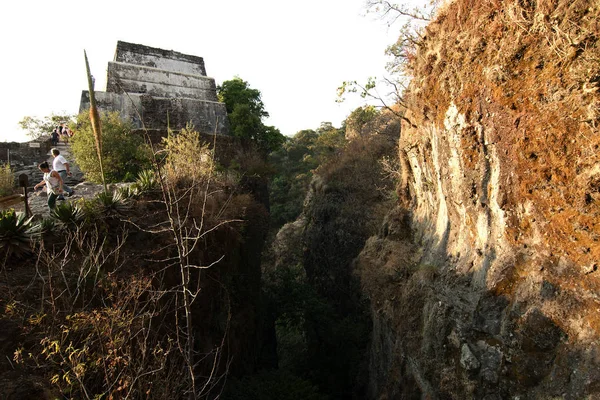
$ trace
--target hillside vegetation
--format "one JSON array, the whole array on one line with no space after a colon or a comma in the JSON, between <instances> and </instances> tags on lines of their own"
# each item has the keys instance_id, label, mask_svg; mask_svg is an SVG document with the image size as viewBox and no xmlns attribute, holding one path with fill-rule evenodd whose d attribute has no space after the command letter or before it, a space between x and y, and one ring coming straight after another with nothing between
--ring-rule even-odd
<instances>
[{"instance_id":1,"label":"hillside vegetation","mask_svg":"<svg viewBox=\"0 0 600 400\"><path fill-rule=\"evenodd\" d=\"M399 104L360 107L338 129L327 122L287 138L261 121L267 115L259 93L239 77L219 87L220 99L226 102L234 137L215 138L186 129L142 150L130 173L115 168L112 178L120 181L136 173L137 180L119 191L57 207L48 218L31 220L10 211L0 214L0 254L4 260L0 274L0 345L6 358L0 360L0 392L11 398L155 398L197 398L234 400L441 399L594 399L600 397L600 271L600 92L600 2L593 0L456 0L444 2L426 23L424 14L384 1L372 0L384 15L422 17L423 29L402 28L399 40L389 48ZM362 91L364 97L373 98L374 80L364 87L345 81L340 92ZM136 170L144 162L152 169Z\"/></svg>"},{"instance_id":2,"label":"hillside vegetation","mask_svg":"<svg viewBox=\"0 0 600 400\"><path fill-rule=\"evenodd\" d=\"M13 221L9 214L3 215L0 241L3 260L0 293L3 353L7 356L0 363L0 391L9 398L213 398L222 392L225 374L253 369L258 359L260 255L268 227L268 211L244 185L239 176L227 171L217 171L212 150L202 143L197 132L185 130L164 141L159 168L142 172L135 183L117 192L101 193L98 198L60 204L45 219Z\"/></svg>"}]
</instances>

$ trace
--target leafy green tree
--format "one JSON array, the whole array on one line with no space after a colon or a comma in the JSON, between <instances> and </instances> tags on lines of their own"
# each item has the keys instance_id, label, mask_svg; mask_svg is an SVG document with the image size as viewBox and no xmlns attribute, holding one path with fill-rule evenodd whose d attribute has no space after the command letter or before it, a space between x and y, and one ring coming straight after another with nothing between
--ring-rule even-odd
<instances>
[{"instance_id":1,"label":"leafy green tree","mask_svg":"<svg viewBox=\"0 0 600 400\"><path fill-rule=\"evenodd\" d=\"M248 142L253 143L264 153L269 153L278 149L284 143L286 139L276 127L263 125L262 119L269 116L261 99L261 91L251 88L247 82L236 76L234 79L226 81L217 88L219 100L225 104L228 115L231 131L234 136Z\"/></svg>"},{"instance_id":2,"label":"leafy green tree","mask_svg":"<svg viewBox=\"0 0 600 400\"><path fill-rule=\"evenodd\" d=\"M359 107L352 111L345 121L346 137L350 138L354 138L361 135L362 132L365 127L368 129L369 123L373 122L381 113L380 109L376 108L375 106L369 105L364 105L366 106Z\"/></svg>"},{"instance_id":3,"label":"leafy green tree","mask_svg":"<svg viewBox=\"0 0 600 400\"><path fill-rule=\"evenodd\" d=\"M257 142L260 148L266 149L269 153L276 150L281 147L283 143L285 143L287 138L276 128L272 126L264 126L260 136L257 138Z\"/></svg>"},{"instance_id":4,"label":"leafy green tree","mask_svg":"<svg viewBox=\"0 0 600 400\"><path fill-rule=\"evenodd\" d=\"M229 119L233 135L239 138L256 141L259 135L263 125L260 116L255 113L250 105L241 103L234 105L232 112L228 114Z\"/></svg>"},{"instance_id":5,"label":"leafy green tree","mask_svg":"<svg viewBox=\"0 0 600 400\"><path fill-rule=\"evenodd\" d=\"M271 160L276 166L278 173L274 176L270 186L270 199L271 213L273 226L277 228L288 222L292 221L298 217L302 210L304 199L315 169L330 158L345 146L346 142L343 129L337 129L327 122L322 124L317 130L302 130L284 143L280 149L271 154Z\"/></svg>"},{"instance_id":6,"label":"leafy green tree","mask_svg":"<svg viewBox=\"0 0 600 400\"><path fill-rule=\"evenodd\" d=\"M374 120L381 112L375 107L371 105L367 105L365 106L356 108L347 118L346 121L347 124L354 124L358 128Z\"/></svg>"},{"instance_id":7,"label":"leafy green tree","mask_svg":"<svg viewBox=\"0 0 600 400\"><path fill-rule=\"evenodd\" d=\"M231 80L226 81L217 88L219 100L224 103L225 103L228 114L232 113L237 105L247 105L251 113L257 116L261 119L270 115L265 111L261 96L261 92L256 89L252 89L247 82L236 76Z\"/></svg>"},{"instance_id":8,"label":"leafy green tree","mask_svg":"<svg viewBox=\"0 0 600 400\"><path fill-rule=\"evenodd\" d=\"M49 135L56 127L62 123L70 123L73 119L73 115L65 114L52 114L43 118L37 118L29 116L25 116L19 123L20 127L28 133L26 134L33 139L37 139L44 135Z\"/></svg>"},{"instance_id":9,"label":"leafy green tree","mask_svg":"<svg viewBox=\"0 0 600 400\"><path fill-rule=\"evenodd\" d=\"M342 148L346 144L345 133L343 129L338 129L334 127L329 123L322 123L320 127L317 131L318 136L310 147L318 157L320 157L319 163L322 163L338 150Z\"/></svg>"},{"instance_id":10,"label":"leafy green tree","mask_svg":"<svg viewBox=\"0 0 600 400\"><path fill-rule=\"evenodd\" d=\"M140 171L150 167L150 149L145 143L142 137L131 132L131 125L121 119L118 112L101 114L102 130L102 148L106 182L116 182L133 180ZM72 127L74 134L71 140L71 150L76 162L89 181L102 182L95 145L95 140L88 112L83 112L77 116L77 125Z\"/></svg>"}]
</instances>

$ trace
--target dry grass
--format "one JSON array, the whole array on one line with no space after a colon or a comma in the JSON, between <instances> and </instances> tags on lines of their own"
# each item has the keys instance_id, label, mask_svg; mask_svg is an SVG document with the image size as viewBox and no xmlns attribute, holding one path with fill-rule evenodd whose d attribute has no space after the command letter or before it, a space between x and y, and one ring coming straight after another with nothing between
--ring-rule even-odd
<instances>
[{"instance_id":1,"label":"dry grass","mask_svg":"<svg viewBox=\"0 0 600 400\"><path fill-rule=\"evenodd\" d=\"M600 22L600 3L596 0L538 0L534 1L512 0L456 0L439 12L438 18L426 28L426 39L410 67L415 78L406 97L410 107L409 117L419 125L430 122L442 128L449 105L455 104L468 123L460 137L460 155L463 172L476 171L485 155L484 147L492 143L501 165L500 189L506 226L504 238L516 249L529 245L528 249L546 260L543 273L559 281L564 290L586 290L593 294L600 289L600 280L595 272L582 275L581 268L592 271L600 258L600 138L598 131L600 120ZM511 274L502 292L508 296L531 271L539 271L539 263L528 259L514 266L518 272ZM404 127L400 149L420 144L420 130ZM590 307L578 310L590 326L600 326ZM472 129L476 124L485 130L485 144ZM566 317L559 323L567 331ZM522 211L530 203L531 210ZM474 172L475 179L482 178ZM558 267L561 263L569 268Z\"/></svg>"},{"instance_id":2,"label":"dry grass","mask_svg":"<svg viewBox=\"0 0 600 400\"><path fill-rule=\"evenodd\" d=\"M495 134L491 140L498 146L505 165L511 167L518 178L510 189L509 199L529 200L535 204L539 219L548 223L548 243L552 242L556 252L567 255L571 259L584 264L600 258L600 247L597 242L600 235L600 205L596 200L598 172L593 172L600 161L598 153L600 141L597 131L600 120L599 71L600 45L599 2L589 0L564 1L552 0L535 1L458 0L448 5L427 28L427 39L412 65L418 88L410 95L412 112L420 114L442 126L445 112L453 101L467 117L477 116L485 126L494 126ZM477 138L461 137L465 164L477 158ZM520 228L517 224L509 227L516 234Z\"/></svg>"}]
</instances>

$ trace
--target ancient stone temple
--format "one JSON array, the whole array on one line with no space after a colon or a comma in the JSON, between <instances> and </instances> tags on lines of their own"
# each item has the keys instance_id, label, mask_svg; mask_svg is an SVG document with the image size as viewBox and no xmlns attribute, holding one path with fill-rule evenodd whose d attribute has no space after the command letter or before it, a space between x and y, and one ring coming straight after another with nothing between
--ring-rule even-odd
<instances>
[{"instance_id":1,"label":"ancient stone temple","mask_svg":"<svg viewBox=\"0 0 600 400\"><path fill-rule=\"evenodd\" d=\"M99 111L119 111L122 117L131 121L136 129L146 128L154 135L163 135L169 127L174 130L178 130L190 123L200 132L206 134L228 134L228 125L225 105L217 100L215 79L206 76L204 61L201 57L183 54L178 52L118 41L114 61L108 63L107 85L106 92L95 91ZM90 107L89 91L82 91L80 112Z\"/></svg>"}]
</instances>

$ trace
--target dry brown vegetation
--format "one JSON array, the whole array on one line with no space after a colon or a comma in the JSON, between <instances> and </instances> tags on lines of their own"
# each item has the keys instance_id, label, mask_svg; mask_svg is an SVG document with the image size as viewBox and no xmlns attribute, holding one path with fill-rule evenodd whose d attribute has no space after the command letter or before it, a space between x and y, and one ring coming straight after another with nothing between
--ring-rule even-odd
<instances>
[{"instance_id":1,"label":"dry brown vegetation","mask_svg":"<svg viewBox=\"0 0 600 400\"><path fill-rule=\"evenodd\" d=\"M555 265L563 258L594 271L600 258L600 208L599 197L600 165L598 125L600 121L600 68L600 25L599 21L600 5L597 1L520 0L516 1L482 0L458 0L449 4L427 28L424 42L408 65L415 80L409 95L411 115L442 127L446 111L452 102L468 120L475 121L487 127L489 142L495 144L502 164L511 170L503 174L502 189L507 194L502 205L508 216L508 239L516 246L522 246L524 239L539 240L551 248L547 258ZM465 167L474 166L480 143L475 131L461 134L462 162ZM597 291L600 287L596 279L587 279L578 283L578 279L564 281L563 285L584 285L588 290ZM535 212L524 217L518 211L519 204L531 203ZM567 270L563 274L579 277L580 271ZM545 237L532 239L536 234L536 227ZM593 323L599 333L600 324Z\"/></svg>"},{"instance_id":2,"label":"dry brown vegetation","mask_svg":"<svg viewBox=\"0 0 600 400\"><path fill-rule=\"evenodd\" d=\"M415 86L422 95L414 96L416 109L422 111L425 117L432 114L439 124L443 124L444 112L451 102L455 102L462 113L475 118L491 118L499 128L493 142L502 144L507 164L514 164L519 179L514 183L514 198L532 200L551 225L562 251L580 263L591 262L600 258L600 247L597 242L599 232L599 207L590 200L597 196L598 164L600 97L598 93L600 49L598 42L600 4L589 1L560 2L549 1L455 1L427 29L428 43L436 46L423 48L411 67L420 84ZM463 147L468 148L470 137L465 134ZM487 115L480 115L483 109L489 110ZM470 161L465 153L465 165Z\"/></svg>"},{"instance_id":3,"label":"dry brown vegetation","mask_svg":"<svg viewBox=\"0 0 600 400\"><path fill-rule=\"evenodd\" d=\"M33 238L31 252L20 258L8 258L0 268L0 322L11 329L1 342L4 353L12 356L0 362L0 391L12 396L22 392L31 398L204 398L217 395L223 389L224 377L230 368L241 368L242 364L252 365L253 326L260 272L258 265L262 243L267 227L265 209L231 177L216 171L212 151L200 141L197 132L185 131L181 136L169 138L161 154L167 152L163 164L154 171L157 188L138 183L131 199L106 201L97 210L90 200L82 202L81 216L66 225L47 226ZM230 362L233 354L239 355L234 363ZM18 377L13 384L9 376ZM196 155L193 164L187 163Z\"/></svg>"},{"instance_id":4,"label":"dry brown vegetation","mask_svg":"<svg viewBox=\"0 0 600 400\"><path fill-rule=\"evenodd\" d=\"M364 290L370 296L374 323L371 357L374 395L418 395L434 398L591 397L597 395L597 339L600 334L598 307L600 243L600 134L600 83L599 2L594 0L454 0L444 5L412 46L396 54L412 79L404 98L407 109L399 143L400 172L392 168L393 175L400 178L401 208L389 214L380 235L370 238L356 263Z\"/></svg>"}]
</instances>

